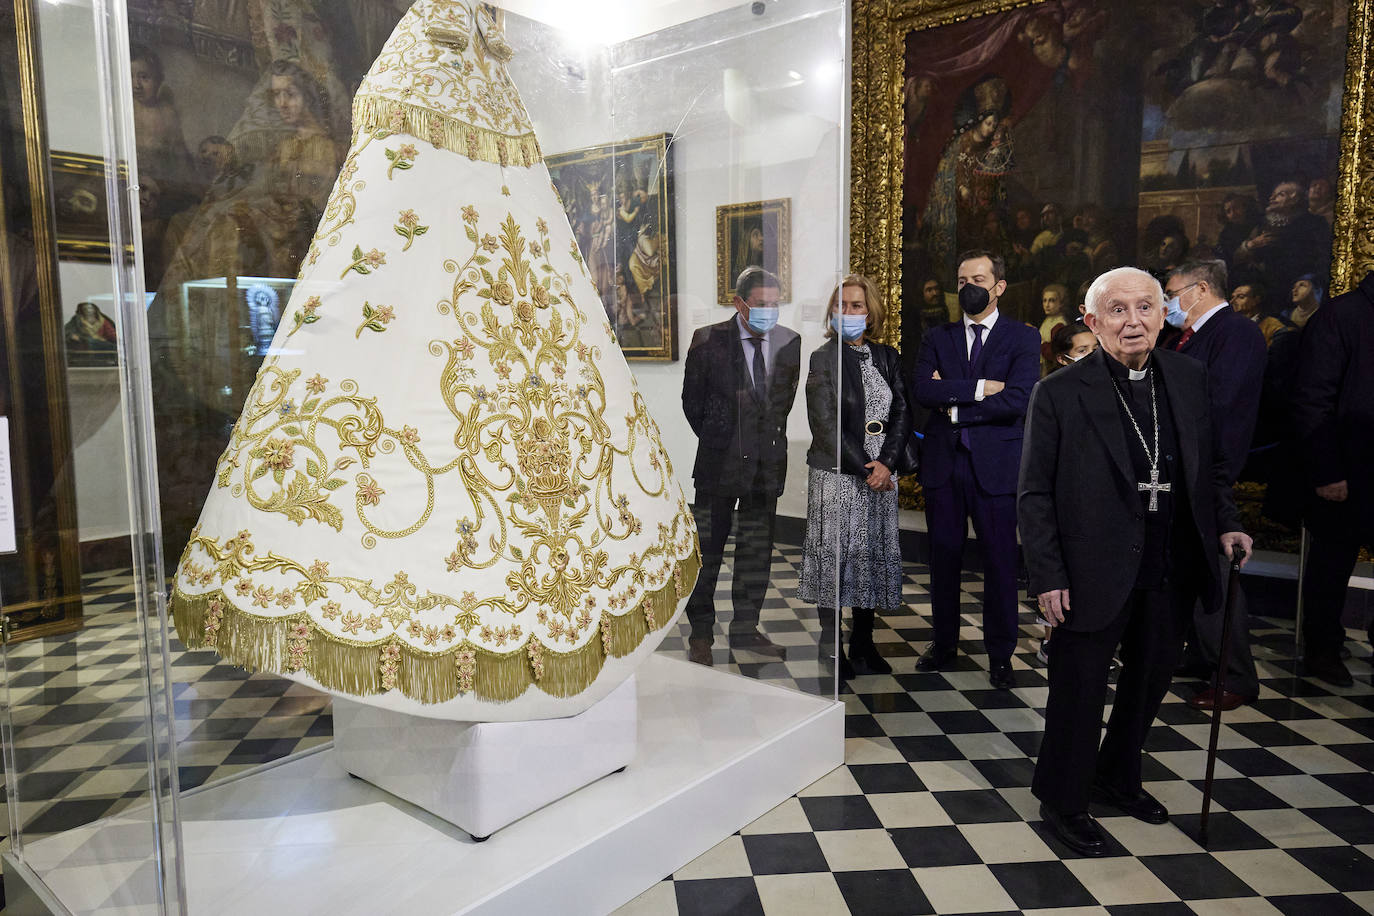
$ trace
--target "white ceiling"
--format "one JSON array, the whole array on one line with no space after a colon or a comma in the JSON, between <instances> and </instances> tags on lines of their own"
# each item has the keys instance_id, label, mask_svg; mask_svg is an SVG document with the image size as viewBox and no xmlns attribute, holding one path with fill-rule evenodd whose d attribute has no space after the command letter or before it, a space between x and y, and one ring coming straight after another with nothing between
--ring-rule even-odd
<instances>
[{"instance_id":1,"label":"white ceiling","mask_svg":"<svg viewBox=\"0 0 1374 916\"><path fill-rule=\"evenodd\" d=\"M577 35L585 40L603 44L612 44L748 3L751 0L495 0L499 5L516 14L541 21L554 27Z\"/></svg>"}]
</instances>

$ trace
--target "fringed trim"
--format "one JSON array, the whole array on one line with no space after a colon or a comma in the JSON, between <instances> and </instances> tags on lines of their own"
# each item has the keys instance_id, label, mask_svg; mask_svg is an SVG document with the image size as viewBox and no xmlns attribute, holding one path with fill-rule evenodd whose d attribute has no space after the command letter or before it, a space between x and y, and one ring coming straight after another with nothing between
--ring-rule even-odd
<instances>
[{"instance_id":1,"label":"fringed trim","mask_svg":"<svg viewBox=\"0 0 1374 916\"><path fill-rule=\"evenodd\" d=\"M347 640L327 632L304 613L268 618L238 607L221 589L201 595L186 595L177 585L172 591L171 610L179 638L189 649L210 648L225 660L248 669L287 673L303 670L326 688L355 696L370 696L398 688L404 696L425 704L440 703L469 692L486 701L507 702L520 697L532 683L551 696L568 699L592 685L609 657L624 657L635 651L649 634L670 623L682 598L691 592L700 568L700 555L696 552L679 561L666 585L643 598L638 609L618 616L603 611L599 623L599 634L580 647L563 653L532 639L511 652L499 653L464 642L440 653L427 653L393 637L374 643Z\"/></svg>"},{"instance_id":2,"label":"fringed trim","mask_svg":"<svg viewBox=\"0 0 1374 916\"><path fill-rule=\"evenodd\" d=\"M519 136L508 136L489 129L476 127L457 118L420 105L398 101L386 95L359 95L355 98L353 106L353 142L363 133L381 130L409 135L475 160L497 163L503 166L531 166L544 160L537 139L533 131Z\"/></svg>"}]
</instances>

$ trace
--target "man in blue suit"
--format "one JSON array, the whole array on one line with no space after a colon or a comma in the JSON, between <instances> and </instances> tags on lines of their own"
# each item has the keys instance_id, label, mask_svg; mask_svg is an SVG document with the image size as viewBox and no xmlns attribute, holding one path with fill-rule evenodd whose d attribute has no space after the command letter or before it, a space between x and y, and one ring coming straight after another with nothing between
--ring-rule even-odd
<instances>
[{"instance_id":1,"label":"man in blue suit","mask_svg":"<svg viewBox=\"0 0 1374 916\"><path fill-rule=\"evenodd\" d=\"M925 336L913 374L914 399L932 411L925 430L921 474L925 497L931 554L934 639L918 661L917 671L930 672L948 668L956 656L960 621L959 598L962 556L970 517L980 546L984 572L984 637L992 686L1007 691L1013 686L1010 661L1018 637L1016 495L1025 413L1031 390L1039 379L1040 336L1035 329L998 313L998 298L1006 289L1004 260L987 250L974 250L961 255L957 280L962 319L933 329Z\"/></svg>"}]
</instances>

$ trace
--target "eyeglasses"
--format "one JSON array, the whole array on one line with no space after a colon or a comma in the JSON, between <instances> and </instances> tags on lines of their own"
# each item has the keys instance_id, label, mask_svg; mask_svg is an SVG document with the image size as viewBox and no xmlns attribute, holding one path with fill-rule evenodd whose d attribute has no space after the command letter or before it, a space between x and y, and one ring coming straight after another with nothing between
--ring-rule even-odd
<instances>
[{"instance_id":1,"label":"eyeglasses","mask_svg":"<svg viewBox=\"0 0 1374 916\"><path fill-rule=\"evenodd\" d=\"M1196 281L1172 292L1165 290L1165 294L1166 298L1174 298L1180 296L1185 291L1198 285L1201 281Z\"/></svg>"}]
</instances>

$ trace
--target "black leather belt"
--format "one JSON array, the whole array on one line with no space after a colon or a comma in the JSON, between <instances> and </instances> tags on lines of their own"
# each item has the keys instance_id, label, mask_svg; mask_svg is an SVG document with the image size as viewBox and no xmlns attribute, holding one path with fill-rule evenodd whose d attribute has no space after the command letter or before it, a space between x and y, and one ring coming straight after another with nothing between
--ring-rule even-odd
<instances>
[{"instance_id":1,"label":"black leather belt","mask_svg":"<svg viewBox=\"0 0 1374 916\"><path fill-rule=\"evenodd\" d=\"M879 435L883 433L885 429L885 425L883 421L879 420L871 420L866 423L865 429L867 434L872 435Z\"/></svg>"}]
</instances>

